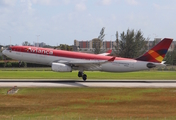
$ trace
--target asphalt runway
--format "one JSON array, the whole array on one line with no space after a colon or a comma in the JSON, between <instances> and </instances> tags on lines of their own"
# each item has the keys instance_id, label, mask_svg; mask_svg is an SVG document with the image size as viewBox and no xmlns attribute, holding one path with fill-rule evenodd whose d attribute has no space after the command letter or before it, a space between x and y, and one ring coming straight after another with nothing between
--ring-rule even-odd
<instances>
[{"instance_id":1,"label":"asphalt runway","mask_svg":"<svg viewBox=\"0 0 176 120\"><path fill-rule=\"evenodd\" d=\"M111 87L128 88L176 88L176 80L89 80L85 81L77 80L45 80L31 79L33 80L25 79L19 80L5 79L1 79L0 82L0 87L15 87L13 86L22 87Z\"/></svg>"}]
</instances>

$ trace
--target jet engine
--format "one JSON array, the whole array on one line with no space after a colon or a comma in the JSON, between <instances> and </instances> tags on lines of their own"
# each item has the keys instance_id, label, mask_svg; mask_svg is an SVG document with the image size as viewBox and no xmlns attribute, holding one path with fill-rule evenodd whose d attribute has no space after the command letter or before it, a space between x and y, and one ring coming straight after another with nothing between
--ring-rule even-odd
<instances>
[{"instance_id":1,"label":"jet engine","mask_svg":"<svg viewBox=\"0 0 176 120\"><path fill-rule=\"evenodd\" d=\"M58 72L72 72L72 68L69 66L65 64L59 63L52 63L52 70Z\"/></svg>"},{"instance_id":2,"label":"jet engine","mask_svg":"<svg viewBox=\"0 0 176 120\"><path fill-rule=\"evenodd\" d=\"M152 63L147 63L147 67L149 68L153 68L157 66L156 65Z\"/></svg>"}]
</instances>

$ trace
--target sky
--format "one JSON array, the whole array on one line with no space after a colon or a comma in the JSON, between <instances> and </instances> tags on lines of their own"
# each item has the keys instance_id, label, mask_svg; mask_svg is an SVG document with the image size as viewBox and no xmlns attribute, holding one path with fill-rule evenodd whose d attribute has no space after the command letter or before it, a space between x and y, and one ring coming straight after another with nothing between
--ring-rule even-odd
<instances>
[{"instance_id":1,"label":"sky","mask_svg":"<svg viewBox=\"0 0 176 120\"><path fill-rule=\"evenodd\" d=\"M176 39L176 0L0 0L0 44L5 45L11 44L16 45L22 45L23 41L27 41L32 44L35 42L43 42L49 45L55 45L64 44L73 45L75 39L80 41L85 40L91 40L98 37L102 28L105 27L105 40L112 40L112 41L116 39L115 35L117 30L119 34L128 29L138 31L136 30L141 30L145 38L149 37L151 41L155 38L163 38L167 37L171 38Z\"/></svg>"}]
</instances>

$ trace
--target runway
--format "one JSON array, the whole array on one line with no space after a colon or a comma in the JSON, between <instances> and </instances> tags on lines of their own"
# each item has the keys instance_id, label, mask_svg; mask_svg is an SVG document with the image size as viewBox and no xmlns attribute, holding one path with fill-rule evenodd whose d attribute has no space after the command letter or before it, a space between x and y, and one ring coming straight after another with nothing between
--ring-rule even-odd
<instances>
[{"instance_id":1,"label":"runway","mask_svg":"<svg viewBox=\"0 0 176 120\"><path fill-rule=\"evenodd\" d=\"M1 79L0 82L0 87L15 87L13 86L22 87L111 87L128 88L176 88L176 80L89 80L85 81L77 80L47 80L31 79L33 80L25 79L19 80L5 79Z\"/></svg>"}]
</instances>

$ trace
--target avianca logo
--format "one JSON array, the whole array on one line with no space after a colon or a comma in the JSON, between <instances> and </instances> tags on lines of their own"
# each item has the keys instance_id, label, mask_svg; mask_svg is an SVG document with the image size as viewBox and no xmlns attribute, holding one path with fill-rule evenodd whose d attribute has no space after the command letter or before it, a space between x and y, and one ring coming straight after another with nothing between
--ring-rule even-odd
<instances>
[{"instance_id":1,"label":"avianca logo","mask_svg":"<svg viewBox=\"0 0 176 120\"><path fill-rule=\"evenodd\" d=\"M152 50L151 49L148 53L156 60L160 62L162 62L163 58L164 59L161 55L156 52Z\"/></svg>"},{"instance_id":2,"label":"avianca logo","mask_svg":"<svg viewBox=\"0 0 176 120\"><path fill-rule=\"evenodd\" d=\"M47 50L43 50L35 48L26 48L27 53L28 52L41 54L52 55L53 55L53 51Z\"/></svg>"}]
</instances>

